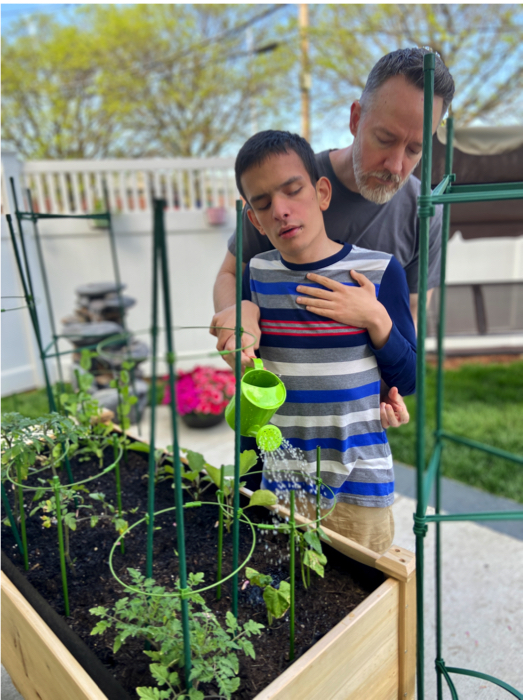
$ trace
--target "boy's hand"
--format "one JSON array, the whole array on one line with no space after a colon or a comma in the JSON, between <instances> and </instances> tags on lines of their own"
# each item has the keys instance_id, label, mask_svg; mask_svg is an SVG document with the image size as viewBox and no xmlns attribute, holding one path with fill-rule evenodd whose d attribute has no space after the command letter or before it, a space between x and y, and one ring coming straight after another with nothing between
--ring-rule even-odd
<instances>
[{"instance_id":1,"label":"boy's hand","mask_svg":"<svg viewBox=\"0 0 523 700\"><path fill-rule=\"evenodd\" d=\"M390 427L398 427L409 422L410 416L403 398L399 393L397 387L392 387L385 398L380 405L380 419L384 430Z\"/></svg>"},{"instance_id":2,"label":"boy's hand","mask_svg":"<svg viewBox=\"0 0 523 700\"><path fill-rule=\"evenodd\" d=\"M235 346L236 305L234 305L214 314L209 332L218 338L216 348L220 351L225 350L232 351L222 356L226 363L234 370L235 366ZM245 299L242 303L242 327L245 332L241 338L242 351L241 356L241 367L252 366L252 360L255 356L255 351L259 346L261 332L259 326L259 320L260 314L259 307Z\"/></svg>"},{"instance_id":3,"label":"boy's hand","mask_svg":"<svg viewBox=\"0 0 523 700\"><path fill-rule=\"evenodd\" d=\"M311 281L322 285L328 289L318 289L300 285L296 288L298 293L309 295L305 297L297 297L297 303L305 305L307 311L329 318L339 323L360 328L367 328L373 344L379 350L387 341L393 324L384 306L377 300L375 286L365 275L351 269L350 275L360 286L353 287L344 285L336 281L314 273L308 273L306 278Z\"/></svg>"}]
</instances>

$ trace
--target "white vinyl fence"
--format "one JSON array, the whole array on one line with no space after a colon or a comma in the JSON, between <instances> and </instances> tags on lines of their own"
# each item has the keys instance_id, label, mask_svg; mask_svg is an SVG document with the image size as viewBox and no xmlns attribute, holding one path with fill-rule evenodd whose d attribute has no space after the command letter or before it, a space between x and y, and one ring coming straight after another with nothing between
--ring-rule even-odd
<instances>
[{"instance_id":1,"label":"white vinyl fence","mask_svg":"<svg viewBox=\"0 0 523 700\"><path fill-rule=\"evenodd\" d=\"M17 188L19 208L27 210L29 206L26 190L30 189L34 210L43 213L72 214L95 213L104 210L104 186L112 213L121 280L127 285L124 292L137 300L127 315L128 327L148 343L151 314L151 273L152 219L151 196L164 198L174 325L185 327L175 334L176 352L183 357L200 354L200 359L186 360L185 367L199 362L223 364L221 358L209 359L204 355L215 348L215 340L207 330L213 315L212 290L215 278L226 251L226 243L235 226L235 201L238 196L234 180L234 158L194 159L156 159L81 161L39 161L22 163L14 153L2 152L2 214L14 212L9 180L13 176ZM61 320L72 313L76 300L75 289L81 284L114 280L108 232L86 219L42 220L38 223L57 331L61 332ZM450 242L447 268L449 283L480 283L523 279L523 238L464 240L456 234ZM2 396L43 384L40 363L27 309L2 313ZM21 288L5 219L2 215L1 232L2 256L2 309L20 305ZM52 339L31 222L25 222L24 229L39 315L46 344ZM504 344L521 343L521 337L507 336ZM500 338L484 338L479 342L499 344ZM59 345L64 352L72 346L62 339ZM429 338L426 346L430 349L434 341ZM449 337L449 347L456 341ZM55 363L49 362L52 373ZM63 360L68 365L70 355ZM477 337L469 340L477 344Z\"/></svg>"},{"instance_id":2,"label":"white vinyl fence","mask_svg":"<svg viewBox=\"0 0 523 700\"><path fill-rule=\"evenodd\" d=\"M151 321L152 239L151 196L166 198L165 217L168 245L173 323L184 328L175 333L176 352L182 357L190 357L181 366L208 363L226 367L221 357L208 359L207 354L215 349L215 339L207 331L213 315L212 290L216 275L225 255L227 241L235 227L235 201L238 197L234 181L234 159L176 159L89 161L45 161L21 163L14 154L2 152L2 214L14 213L9 177L15 178L19 210L29 208L26 190L30 189L34 210L42 213L79 214L103 211L103 187L105 182L112 213L120 276L126 288L124 293L137 300L127 315L128 328L148 344ZM57 333L61 332L62 320L73 312L76 300L75 289L81 284L114 280L108 232L91 221L74 219L39 220L38 224ZM2 314L2 396L43 384L40 363L27 308ZM2 215L2 309L23 305L23 300L7 298L20 296L22 292L6 221ZM43 286L31 222L23 223L39 316L46 343L52 340ZM63 338L59 343L62 351L71 350L71 345ZM70 364L70 354L62 359L66 366ZM54 376L54 360L48 363ZM166 369L160 362L159 372ZM164 350L161 338L161 355Z\"/></svg>"}]
</instances>

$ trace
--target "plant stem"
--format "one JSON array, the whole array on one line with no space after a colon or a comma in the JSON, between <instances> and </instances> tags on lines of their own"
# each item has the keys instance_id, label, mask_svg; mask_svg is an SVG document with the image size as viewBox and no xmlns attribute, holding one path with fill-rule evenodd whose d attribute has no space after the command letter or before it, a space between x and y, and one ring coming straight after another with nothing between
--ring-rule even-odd
<instances>
[{"instance_id":1,"label":"plant stem","mask_svg":"<svg viewBox=\"0 0 523 700\"><path fill-rule=\"evenodd\" d=\"M75 574L75 567L73 562L70 556L70 537L69 533L70 529L64 522L64 528L65 550L65 556L66 560L70 567L73 574Z\"/></svg>"},{"instance_id":2,"label":"plant stem","mask_svg":"<svg viewBox=\"0 0 523 700\"><path fill-rule=\"evenodd\" d=\"M2 502L6 511L16 543L18 547L20 552L24 558L25 563L25 549L20 538L20 536L13 513L11 509L6 491L3 482L1 485L1 494Z\"/></svg>"},{"instance_id":3,"label":"plant stem","mask_svg":"<svg viewBox=\"0 0 523 700\"><path fill-rule=\"evenodd\" d=\"M223 516L224 488L224 480L225 466L222 464L220 476L220 488L218 492L218 499L220 507L219 512L218 541L217 581L221 581L222 571L223 540L224 514ZM221 599L221 582L217 587L216 597L217 601Z\"/></svg>"},{"instance_id":4,"label":"plant stem","mask_svg":"<svg viewBox=\"0 0 523 700\"><path fill-rule=\"evenodd\" d=\"M119 461L116 461L118 452L118 439L115 437L113 444L113 451L115 462L116 462L115 469L117 499L118 513L120 518L122 518L123 509L122 508L121 488L120 473L120 466ZM123 555L125 550L123 539L120 539L120 550Z\"/></svg>"},{"instance_id":5,"label":"plant stem","mask_svg":"<svg viewBox=\"0 0 523 700\"><path fill-rule=\"evenodd\" d=\"M295 533L296 529L295 514L295 492L293 488L290 493L290 524L291 528L290 535L290 584L291 588L290 593L291 598L290 607L290 636L289 659L294 660L294 640L295 604Z\"/></svg>"},{"instance_id":6,"label":"plant stem","mask_svg":"<svg viewBox=\"0 0 523 700\"><path fill-rule=\"evenodd\" d=\"M25 513L24 509L23 494L23 488L20 486L17 487L18 494L19 511L21 534L23 545L23 550L24 568L27 572L29 568L28 563L28 551L26 529ZM22 478L20 465L17 465L17 475L18 483L21 484Z\"/></svg>"},{"instance_id":7,"label":"plant stem","mask_svg":"<svg viewBox=\"0 0 523 700\"><path fill-rule=\"evenodd\" d=\"M54 475L53 480L53 485L55 496L57 520L58 537L59 545L61 571L65 612L66 616L70 615L69 606L67 580L67 575L63 536L62 523L61 503L60 498L60 483L58 477Z\"/></svg>"}]
</instances>

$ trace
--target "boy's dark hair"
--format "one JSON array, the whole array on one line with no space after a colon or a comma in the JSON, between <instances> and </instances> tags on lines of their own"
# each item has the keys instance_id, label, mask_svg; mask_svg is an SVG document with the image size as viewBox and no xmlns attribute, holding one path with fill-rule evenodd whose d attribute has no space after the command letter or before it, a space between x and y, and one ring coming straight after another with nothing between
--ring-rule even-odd
<instances>
[{"instance_id":1,"label":"boy's dark hair","mask_svg":"<svg viewBox=\"0 0 523 700\"><path fill-rule=\"evenodd\" d=\"M243 198L247 200L241 184L241 175L252 167L261 165L271 155L287 154L293 150L302 161L313 185L316 185L319 178L319 173L314 153L309 143L301 136L286 131L266 130L257 133L248 139L238 153L235 163L235 173L237 188Z\"/></svg>"},{"instance_id":2,"label":"boy's dark hair","mask_svg":"<svg viewBox=\"0 0 523 700\"><path fill-rule=\"evenodd\" d=\"M382 57L375 65L370 72L360 100L364 112L371 103L373 94L389 79L397 75L403 75L409 83L422 90L424 86L423 59L426 54L435 53L434 90L434 94L443 99L443 107L442 118L453 98L455 89L453 78L438 53L427 47L419 48L415 47L396 50Z\"/></svg>"}]
</instances>

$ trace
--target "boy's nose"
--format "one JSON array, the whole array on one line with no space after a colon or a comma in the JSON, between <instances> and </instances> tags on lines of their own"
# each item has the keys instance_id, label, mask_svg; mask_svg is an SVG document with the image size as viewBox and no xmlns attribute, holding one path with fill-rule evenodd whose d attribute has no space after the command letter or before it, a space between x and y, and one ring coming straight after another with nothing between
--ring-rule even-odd
<instances>
[{"instance_id":1,"label":"boy's nose","mask_svg":"<svg viewBox=\"0 0 523 700\"><path fill-rule=\"evenodd\" d=\"M274 197L272 205L272 212L275 219L280 220L284 220L290 216L290 209L288 201L284 198Z\"/></svg>"}]
</instances>

